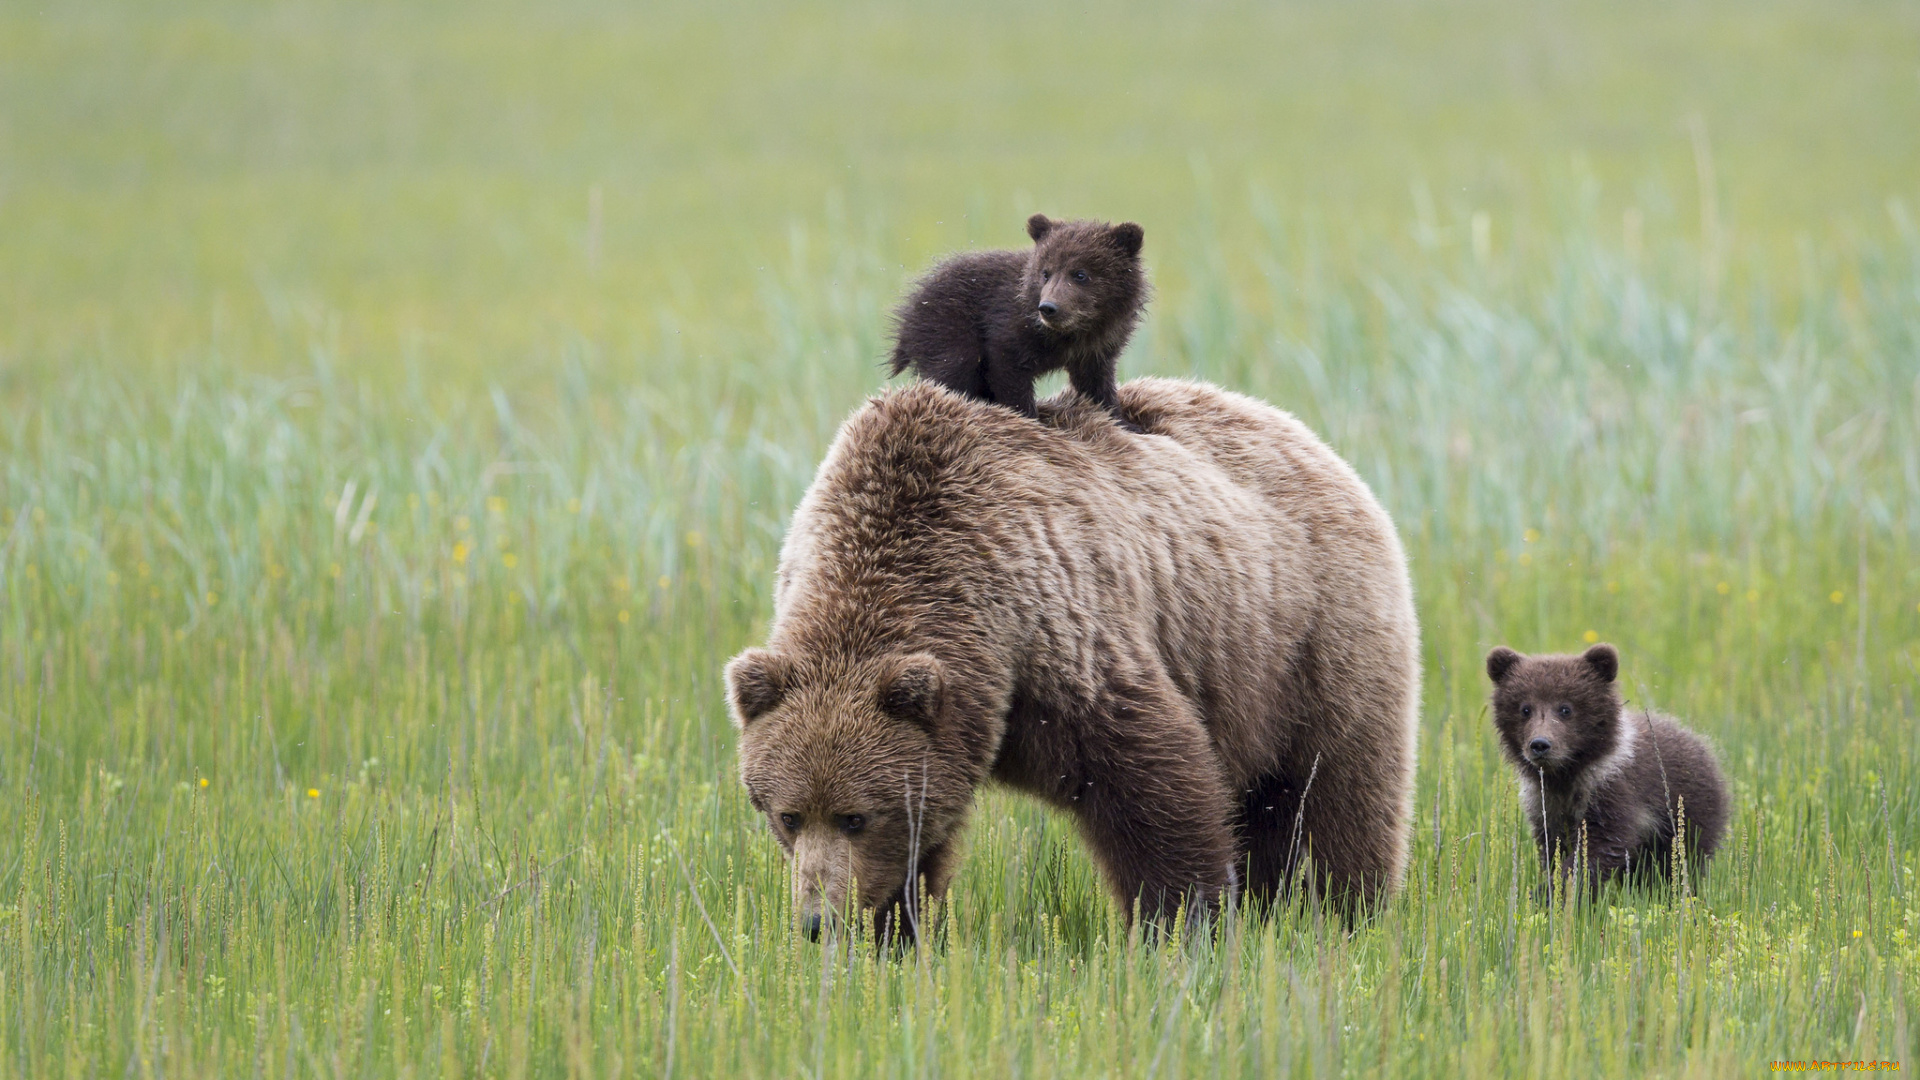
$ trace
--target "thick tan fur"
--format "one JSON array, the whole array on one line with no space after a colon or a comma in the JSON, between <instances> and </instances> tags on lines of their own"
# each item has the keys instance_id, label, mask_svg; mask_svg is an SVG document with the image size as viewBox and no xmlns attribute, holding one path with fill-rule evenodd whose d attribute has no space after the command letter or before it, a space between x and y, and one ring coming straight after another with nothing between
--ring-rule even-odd
<instances>
[{"instance_id":1,"label":"thick tan fur","mask_svg":"<svg viewBox=\"0 0 1920 1080\"><path fill-rule=\"evenodd\" d=\"M925 383L875 397L845 423L796 512L782 553L770 639L728 665L744 784L795 861L797 902L808 919L856 900L888 921L916 914L915 884L944 890L975 789L993 779L1072 813L1120 902L1157 917L1187 899L1211 905L1238 882L1267 898L1284 889L1307 852L1318 884L1338 900L1366 902L1402 879L1410 825L1419 689L1417 624L1403 554L1391 522L1353 470L1290 414L1210 385L1144 378L1120 387L1121 413L1150 434L1129 434L1071 393L1042 406L1040 423Z\"/></svg>"}]
</instances>

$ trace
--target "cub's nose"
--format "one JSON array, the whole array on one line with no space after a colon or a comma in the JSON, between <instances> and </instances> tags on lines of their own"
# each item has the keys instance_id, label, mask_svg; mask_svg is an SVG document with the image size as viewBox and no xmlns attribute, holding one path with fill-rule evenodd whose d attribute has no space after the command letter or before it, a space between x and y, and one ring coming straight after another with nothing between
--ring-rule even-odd
<instances>
[{"instance_id":1,"label":"cub's nose","mask_svg":"<svg viewBox=\"0 0 1920 1080\"><path fill-rule=\"evenodd\" d=\"M1551 748L1551 744L1549 740L1545 738L1534 738L1528 745L1530 752L1536 756L1546 754Z\"/></svg>"},{"instance_id":2,"label":"cub's nose","mask_svg":"<svg viewBox=\"0 0 1920 1080\"><path fill-rule=\"evenodd\" d=\"M1051 301L1042 301L1038 306L1039 312L1044 316L1050 318L1058 314L1058 308L1057 304Z\"/></svg>"},{"instance_id":3,"label":"cub's nose","mask_svg":"<svg viewBox=\"0 0 1920 1080\"><path fill-rule=\"evenodd\" d=\"M818 914L808 915L803 921L802 927L809 941L817 942L820 937L822 926L822 917Z\"/></svg>"}]
</instances>

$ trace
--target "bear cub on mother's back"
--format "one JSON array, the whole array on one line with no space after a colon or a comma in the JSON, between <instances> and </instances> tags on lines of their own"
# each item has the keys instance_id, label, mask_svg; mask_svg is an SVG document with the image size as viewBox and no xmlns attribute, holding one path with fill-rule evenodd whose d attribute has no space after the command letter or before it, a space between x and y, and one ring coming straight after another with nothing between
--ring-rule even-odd
<instances>
[{"instance_id":1,"label":"bear cub on mother's back","mask_svg":"<svg viewBox=\"0 0 1920 1080\"><path fill-rule=\"evenodd\" d=\"M1718 847L1727 821L1727 789L1711 749L1701 737L1661 714L1626 711L1616 680L1619 658L1612 645L1596 644L1580 655L1524 655L1502 646L1487 654L1494 722L1505 755L1517 770L1523 802L1544 867L1557 859L1564 874L1584 858L1588 883L1595 889L1606 880L1633 870L1669 871L1676 832L1683 816L1689 865L1700 866Z\"/></svg>"},{"instance_id":2,"label":"bear cub on mother's back","mask_svg":"<svg viewBox=\"0 0 1920 1080\"><path fill-rule=\"evenodd\" d=\"M1139 224L1052 220L1038 213L1027 221L1032 249L971 252L944 260L926 275L896 312L897 338L890 365L894 376L911 367L923 378L973 398L1002 404L1032 419L1037 416L1033 383L1042 375L1065 368L1074 389L1102 406L1133 431L1139 429L1119 416L1116 383L1117 361L1143 309L1147 289L1139 257L1144 234Z\"/></svg>"}]
</instances>

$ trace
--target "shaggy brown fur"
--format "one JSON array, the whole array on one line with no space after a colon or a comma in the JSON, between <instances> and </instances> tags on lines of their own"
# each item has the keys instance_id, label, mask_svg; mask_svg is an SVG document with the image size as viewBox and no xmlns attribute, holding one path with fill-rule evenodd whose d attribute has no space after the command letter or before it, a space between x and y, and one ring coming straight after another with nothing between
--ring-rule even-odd
<instances>
[{"instance_id":1,"label":"shaggy brown fur","mask_svg":"<svg viewBox=\"0 0 1920 1080\"><path fill-rule=\"evenodd\" d=\"M894 376L911 367L922 377L974 398L1005 405L1030 418L1037 416L1033 384L1042 375L1065 368L1073 387L1119 418L1116 401L1116 365L1145 303L1146 285L1139 258L1144 233L1139 225L1083 221L1056 222L1036 213L1027 224L1035 246L1026 251L1000 250L962 254L940 263L924 277L896 313L897 338L890 364Z\"/></svg>"},{"instance_id":2,"label":"shaggy brown fur","mask_svg":"<svg viewBox=\"0 0 1920 1080\"><path fill-rule=\"evenodd\" d=\"M811 926L857 900L890 932L917 911L918 892L945 890L976 789L992 779L1072 813L1119 902L1157 919L1189 898L1211 906L1240 879L1255 897L1277 896L1310 852L1315 884L1342 903L1364 903L1401 880L1410 823L1419 687L1417 626L1403 554L1391 522L1354 471L1290 414L1205 384L1144 378L1119 388L1120 406L1156 438L1121 435L1103 413L1072 394L1043 405L1044 425L921 382L874 398L845 423L795 513L780 561L769 642L735 657L727 672L744 785L793 860L797 908Z\"/></svg>"},{"instance_id":3,"label":"shaggy brown fur","mask_svg":"<svg viewBox=\"0 0 1920 1080\"><path fill-rule=\"evenodd\" d=\"M1486 657L1492 692L1493 719L1504 752L1518 772L1523 806L1530 820L1543 866L1559 862L1563 876L1584 861L1589 888L1629 871L1669 872L1678 820L1683 809L1690 866L1701 867L1719 845L1727 817L1728 793L1712 751L1701 737L1658 713L1625 711L1616 679L1619 657L1612 646L1598 643L1581 655L1526 656L1501 646Z\"/></svg>"}]
</instances>

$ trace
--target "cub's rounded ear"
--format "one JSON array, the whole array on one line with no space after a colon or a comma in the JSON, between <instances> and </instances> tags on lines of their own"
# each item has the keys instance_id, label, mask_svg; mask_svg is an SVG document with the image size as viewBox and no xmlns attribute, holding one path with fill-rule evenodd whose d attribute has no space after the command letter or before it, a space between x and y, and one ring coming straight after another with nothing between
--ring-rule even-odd
<instances>
[{"instance_id":1,"label":"cub's rounded ear","mask_svg":"<svg viewBox=\"0 0 1920 1080\"><path fill-rule=\"evenodd\" d=\"M765 649L749 648L731 660L725 670L730 710L737 727L743 730L754 721L776 707L788 692L792 672L789 661Z\"/></svg>"},{"instance_id":2,"label":"cub's rounded ear","mask_svg":"<svg viewBox=\"0 0 1920 1080\"><path fill-rule=\"evenodd\" d=\"M1499 684L1524 657L1516 651L1504 646L1499 646L1490 651L1486 658L1487 675L1495 684Z\"/></svg>"},{"instance_id":3,"label":"cub's rounded ear","mask_svg":"<svg viewBox=\"0 0 1920 1080\"><path fill-rule=\"evenodd\" d=\"M930 654L916 653L899 658L881 681L881 707L890 717L930 728L940 712L944 690L944 674L940 661Z\"/></svg>"},{"instance_id":4,"label":"cub's rounded ear","mask_svg":"<svg viewBox=\"0 0 1920 1080\"><path fill-rule=\"evenodd\" d=\"M1144 236L1142 227L1136 223L1126 222L1112 228L1110 234L1114 243L1129 257L1137 256L1142 248Z\"/></svg>"},{"instance_id":5,"label":"cub's rounded ear","mask_svg":"<svg viewBox=\"0 0 1920 1080\"><path fill-rule=\"evenodd\" d=\"M1036 213L1027 220L1027 230L1031 239L1036 242L1042 240L1052 229L1055 223L1045 215Z\"/></svg>"},{"instance_id":6,"label":"cub's rounded ear","mask_svg":"<svg viewBox=\"0 0 1920 1080\"><path fill-rule=\"evenodd\" d=\"M1583 654L1583 658L1606 683L1614 681L1618 672L1619 659L1616 649L1608 643L1601 643L1592 646Z\"/></svg>"}]
</instances>

